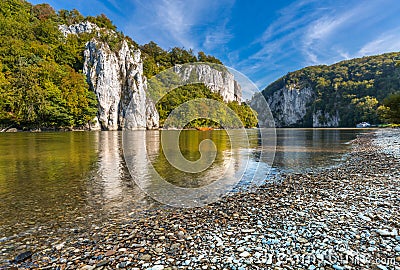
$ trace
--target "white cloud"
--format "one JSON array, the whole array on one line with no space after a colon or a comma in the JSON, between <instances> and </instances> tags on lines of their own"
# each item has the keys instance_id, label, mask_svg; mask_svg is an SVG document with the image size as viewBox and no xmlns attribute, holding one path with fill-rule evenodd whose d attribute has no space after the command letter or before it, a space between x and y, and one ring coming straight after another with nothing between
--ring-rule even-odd
<instances>
[{"instance_id":1,"label":"white cloud","mask_svg":"<svg viewBox=\"0 0 400 270\"><path fill-rule=\"evenodd\" d=\"M400 20L398 16L400 8L396 0L375 0L367 1L345 0L329 1L299 0L286 7L277 13L277 19L269 25L260 37L252 43L255 52L241 61L231 64L250 76L258 78L257 85L271 82L290 71L310 65L323 64L330 64L342 60L360 56L400 50L400 38L398 34L400 30ZM390 30L381 34L379 33L386 28ZM261 69L265 74L262 78ZM240 55L240 49L235 53Z\"/></svg>"},{"instance_id":2,"label":"white cloud","mask_svg":"<svg viewBox=\"0 0 400 270\"><path fill-rule=\"evenodd\" d=\"M399 37L400 26L399 28L389 31L386 32L382 34L377 38L371 41L366 44L359 50L358 55L359 57L363 56L379 54L386 53L384 52L400 51L400 35Z\"/></svg>"},{"instance_id":3,"label":"white cloud","mask_svg":"<svg viewBox=\"0 0 400 270\"><path fill-rule=\"evenodd\" d=\"M144 43L153 40L163 47L167 49L175 46L188 48L192 48L196 51L204 48L211 49L219 44L223 44L229 41L232 36L226 28L226 23L229 19L229 11L233 4L233 0L214 1L210 0L199 1L195 0L149 0L145 1L141 0L133 0L138 8L131 17L132 18L127 25L124 30L129 33L141 43ZM220 19L221 13L225 20Z\"/></svg>"}]
</instances>

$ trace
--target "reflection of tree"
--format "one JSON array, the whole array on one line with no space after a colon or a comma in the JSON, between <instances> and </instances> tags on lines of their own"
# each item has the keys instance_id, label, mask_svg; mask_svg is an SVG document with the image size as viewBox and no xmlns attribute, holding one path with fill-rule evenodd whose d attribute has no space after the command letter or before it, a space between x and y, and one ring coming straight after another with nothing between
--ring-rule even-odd
<instances>
[{"instance_id":1,"label":"reflection of tree","mask_svg":"<svg viewBox=\"0 0 400 270\"><path fill-rule=\"evenodd\" d=\"M216 146L217 150L216 159L210 168L200 173L186 173L179 170L170 165L161 148L159 150L159 154L156 158L155 155L152 160L152 164L161 177L174 184L180 186L202 186L212 182L222 175L226 167L224 163L230 156L229 154L231 147L228 134L223 130L216 130L209 132L201 132L192 130L174 131L161 131L163 132L175 132L178 137L179 135L179 141L180 149L176 149L168 148L167 144L165 151L180 151L185 158L192 161L198 160L200 157L199 146L200 142L206 139L212 140Z\"/></svg>"},{"instance_id":2,"label":"reflection of tree","mask_svg":"<svg viewBox=\"0 0 400 270\"><path fill-rule=\"evenodd\" d=\"M9 135L3 134L8 138L1 144L0 167L0 200L3 206L0 215L3 224L7 224L7 222L16 223L15 219L22 224L28 222L41 223L47 222L50 215L53 220L66 219L75 213L76 209L82 209L86 204L87 178L97 159L97 133L72 133L21 133Z\"/></svg>"}]
</instances>

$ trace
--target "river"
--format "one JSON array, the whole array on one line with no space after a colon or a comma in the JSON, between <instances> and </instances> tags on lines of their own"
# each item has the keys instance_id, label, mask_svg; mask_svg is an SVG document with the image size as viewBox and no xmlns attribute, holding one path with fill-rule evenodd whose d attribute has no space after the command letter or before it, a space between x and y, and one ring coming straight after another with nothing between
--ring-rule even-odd
<instances>
[{"instance_id":1,"label":"river","mask_svg":"<svg viewBox=\"0 0 400 270\"><path fill-rule=\"evenodd\" d=\"M160 186L154 175L156 174L175 186L184 187L202 187L215 181L225 174L237 178L240 174L240 180L235 188L249 188L277 178L283 173L295 173L325 168L339 164L351 147L350 142L360 133L367 130L355 129L276 129L276 150L269 154L265 160L261 157L265 149L261 147L258 130L247 130L246 143L232 144L229 134L223 130L203 131L186 130L181 132L179 139L180 151L185 158L194 161L200 158L199 143L205 139L209 139L213 141L217 150L213 164L207 169L198 173L184 172L173 167L163 153L161 143L161 131L135 131L131 133L129 143L123 142L124 132L2 133L0 138L0 247L4 255L25 242L31 237L37 239L43 236L44 231L60 235L81 223L91 226L101 224L101 220L155 208L164 207L159 203L145 194L154 190L158 190ZM260 178L253 179L256 169ZM146 186L144 191L136 183ZM244 163L246 169L240 169ZM11 245L9 239L14 239Z\"/></svg>"}]
</instances>

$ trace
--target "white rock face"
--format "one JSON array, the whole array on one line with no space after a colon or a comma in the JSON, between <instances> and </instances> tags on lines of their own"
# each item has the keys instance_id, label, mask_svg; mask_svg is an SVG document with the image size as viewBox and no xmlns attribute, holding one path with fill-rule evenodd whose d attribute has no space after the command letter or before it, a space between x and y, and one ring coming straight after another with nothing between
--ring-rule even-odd
<instances>
[{"instance_id":1,"label":"white rock face","mask_svg":"<svg viewBox=\"0 0 400 270\"><path fill-rule=\"evenodd\" d=\"M274 117L276 126L279 127L291 126L296 124L303 119L306 114L308 109L309 103L313 100L314 96L312 89L310 88L299 89L283 87L279 90L275 92L267 98L267 102Z\"/></svg>"},{"instance_id":2,"label":"white rock face","mask_svg":"<svg viewBox=\"0 0 400 270\"><path fill-rule=\"evenodd\" d=\"M236 101L241 103L241 98L242 94L240 85L234 80L234 75L229 72L228 70L220 71L207 64L186 64L184 65L176 65L174 68L174 72L178 74L183 81L188 83L196 81L204 83L208 87L214 92L220 94L226 102L232 101Z\"/></svg>"},{"instance_id":3,"label":"white rock face","mask_svg":"<svg viewBox=\"0 0 400 270\"><path fill-rule=\"evenodd\" d=\"M309 87L298 89L294 87L292 89L285 86L269 95L266 100L274 117L276 127L285 127L296 126L302 123L307 114L312 109L311 105L315 100L315 91ZM333 116L327 112L318 110L308 114L312 119L312 127L338 127L340 122L339 112L337 110ZM263 98L261 93L254 96L250 103L252 108L255 108L258 113L262 112L260 99Z\"/></svg>"},{"instance_id":4,"label":"white rock face","mask_svg":"<svg viewBox=\"0 0 400 270\"><path fill-rule=\"evenodd\" d=\"M337 110L335 115L330 115L330 114L326 112L324 114L321 110L317 110L317 111L313 113L313 127L338 127L340 120L339 113Z\"/></svg>"},{"instance_id":5,"label":"white rock face","mask_svg":"<svg viewBox=\"0 0 400 270\"><path fill-rule=\"evenodd\" d=\"M71 34L77 35L78 34L96 32L98 32L100 29L97 25L88 21L84 21L86 22L82 22L68 26L66 25L59 25L58 27L59 29L65 37Z\"/></svg>"},{"instance_id":6,"label":"white rock face","mask_svg":"<svg viewBox=\"0 0 400 270\"><path fill-rule=\"evenodd\" d=\"M124 40L121 49L117 52L113 52L106 43L93 39L87 45L84 54L84 66L83 71L87 78L88 83L96 94L99 102L98 120L103 130L136 129L154 128L158 127L158 114L153 103L146 98L146 92L147 86L145 77L143 75L143 64L140 55L140 51L129 48L128 43Z\"/></svg>"}]
</instances>

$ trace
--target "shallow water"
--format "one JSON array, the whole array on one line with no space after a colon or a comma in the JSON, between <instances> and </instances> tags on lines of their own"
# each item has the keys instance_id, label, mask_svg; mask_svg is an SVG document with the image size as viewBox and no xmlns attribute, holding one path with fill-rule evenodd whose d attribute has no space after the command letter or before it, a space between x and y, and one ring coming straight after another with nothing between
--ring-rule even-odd
<instances>
[{"instance_id":1,"label":"shallow water","mask_svg":"<svg viewBox=\"0 0 400 270\"><path fill-rule=\"evenodd\" d=\"M366 130L354 129L276 129L276 152L273 151L275 138L268 140L268 147L262 146L258 130L248 130L246 139L236 132L229 133L219 130L202 132L190 130L177 133L182 155L191 162L200 159L199 143L205 139L210 139L215 143L216 151L215 160L209 168L198 173L183 172L171 166L162 150L161 131L136 131L129 133L129 141L122 132L79 132L57 133L0 133L0 243L5 243L10 236L37 231L40 226L52 227L54 231L67 227L73 227L76 223L83 222L95 223L114 215L123 214L160 206L157 202L145 195L136 183L143 185L146 192L159 191L161 185L155 174L178 187L200 187L210 184L224 176L228 179L240 179L238 186L245 187L254 184L259 184L269 179L271 174L275 175L284 172L300 172L328 167L338 164L351 147L350 141ZM213 147L203 149L203 155L211 154ZM179 149L168 149L173 153ZM230 137L238 143L231 143Z\"/></svg>"}]
</instances>

